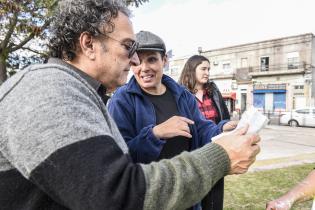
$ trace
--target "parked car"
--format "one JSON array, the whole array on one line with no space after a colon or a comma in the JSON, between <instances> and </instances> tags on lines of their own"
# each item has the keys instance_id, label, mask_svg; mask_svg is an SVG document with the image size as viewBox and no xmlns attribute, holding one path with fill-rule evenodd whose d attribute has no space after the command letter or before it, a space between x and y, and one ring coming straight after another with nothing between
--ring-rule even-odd
<instances>
[{"instance_id":1,"label":"parked car","mask_svg":"<svg viewBox=\"0 0 315 210\"><path fill-rule=\"evenodd\" d=\"M308 126L315 127L315 107L306 107L308 108L304 108L293 110L290 112L283 113L281 117L280 118L280 123L283 124L289 125L293 127L302 126Z\"/></svg>"}]
</instances>

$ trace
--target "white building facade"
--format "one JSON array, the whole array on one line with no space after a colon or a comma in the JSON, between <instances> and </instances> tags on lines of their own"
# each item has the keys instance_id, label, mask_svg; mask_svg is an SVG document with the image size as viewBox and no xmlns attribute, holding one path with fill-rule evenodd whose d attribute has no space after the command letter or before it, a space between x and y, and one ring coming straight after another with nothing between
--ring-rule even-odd
<instances>
[{"instance_id":1,"label":"white building facade","mask_svg":"<svg viewBox=\"0 0 315 210\"><path fill-rule=\"evenodd\" d=\"M264 111L289 111L293 109L309 106L314 106L315 82L314 83L315 73L314 67L315 61L315 43L313 34L309 33L300 35L240 45L207 51L201 51L200 54L208 58L211 62L210 77L218 86L231 112L235 110L242 112L252 106ZM177 81L184 65L188 58L174 59L170 61L170 66L168 74Z\"/></svg>"}]
</instances>

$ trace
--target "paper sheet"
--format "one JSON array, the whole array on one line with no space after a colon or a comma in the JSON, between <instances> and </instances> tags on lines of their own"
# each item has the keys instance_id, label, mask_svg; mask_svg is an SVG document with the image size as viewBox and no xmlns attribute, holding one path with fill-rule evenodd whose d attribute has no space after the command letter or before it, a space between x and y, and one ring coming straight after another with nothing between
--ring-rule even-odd
<instances>
[{"instance_id":1,"label":"paper sheet","mask_svg":"<svg viewBox=\"0 0 315 210\"><path fill-rule=\"evenodd\" d=\"M249 124L249 126L248 130L246 134L253 134L257 133L263 128L267 125L268 121L269 121L268 118L261 113L256 109L254 108L250 108L250 109L244 112L237 126L233 131L221 133L221 134L216 136L212 138L212 141L214 141L222 136L230 134L234 132L238 129L243 127L247 124Z\"/></svg>"}]
</instances>

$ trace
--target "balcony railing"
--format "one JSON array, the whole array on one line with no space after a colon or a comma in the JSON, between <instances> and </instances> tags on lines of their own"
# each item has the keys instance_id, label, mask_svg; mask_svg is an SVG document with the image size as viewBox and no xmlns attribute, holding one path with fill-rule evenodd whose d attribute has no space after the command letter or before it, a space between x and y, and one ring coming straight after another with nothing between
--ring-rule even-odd
<instances>
[{"instance_id":1,"label":"balcony railing","mask_svg":"<svg viewBox=\"0 0 315 210\"><path fill-rule=\"evenodd\" d=\"M305 62L297 62L295 63L291 63L277 64L273 65L257 66L251 68L249 72L249 73L264 72L282 71L302 70L306 71L306 66L307 66Z\"/></svg>"},{"instance_id":2,"label":"balcony railing","mask_svg":"<svg viewBox=\"0 0 315 210\"><path fill-rule=\"evenodd\" d=\"M310 70L310 65L305 62L297 62L295 63L286 63L273 65L259 66L252 66L240 68L232 69L229 71L223 71L211 72L210 79L226 79L231 78L235 79L240 82L244 82L251 81L252 77L255 76L265 76L289 74L296 74L306 72L309 68Z\"/></svg>"}]
</instances>

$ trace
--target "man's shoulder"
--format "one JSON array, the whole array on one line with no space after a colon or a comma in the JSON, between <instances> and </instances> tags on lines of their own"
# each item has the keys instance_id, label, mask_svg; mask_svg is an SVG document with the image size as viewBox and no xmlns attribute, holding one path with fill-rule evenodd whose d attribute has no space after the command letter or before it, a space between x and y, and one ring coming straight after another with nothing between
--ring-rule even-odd
<instances>
[{"instance_id":1,"label":"man's shoulder","mask_svg":"<svg viewBox=\"0 0 315 210\"><path fill-rule=\"evenodd\" d=\"M17 83L24 80L32 79L34 82L46 79L48 76L51 80L56 79L60 80L69 79L79 79L79 75L77 73L70 69L65 66L64 66L57 64L34 64L20 71L12 77L8 79L8 83Z\"/></svg>"},{"instance_id":2,"label":"man's shoulder","mask_svg":"<svg viewBox=\"0 0 315 210\"><path fill-rule=\"evenodd\" d=\"M9 96L14 100L15 97L17 101L21 97L33 97L52 98L57 97L61 95L66 95L73 94L79 92L87 96L93 92L92 88L87 84L87 82L76 73L67 68L60 65L52 64L39 64L30 66L8 79L0 88L0 99ZM66 91L71 90L78 89L78 91ZM84 94L84 92L89 93L89 94ZM51 95L51 97L47 96Z\"/></svg>"},{"instance_id":3,"label":"man's shoulder","mask_svg":"<svg viewBox=\"0 0 315 210\"><path fill-rule=\"evenodd\" d=\"M57 64L51 64L47 63L49 64L44 64L32 66L28 69L26 69L25 80L30 80L34 82L34 83L38 83L37 85L45 84L46 88L49 88L49 86L53 86L53 88L59 88L57 87L65 88L63 87L70 88L71 86L81 88L89 87L89 86L85 79L76 72L66 66L61 65Z\"/></svg>"}]
</instances>

